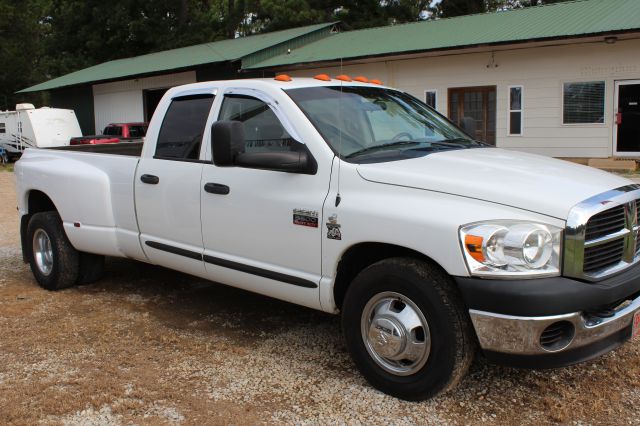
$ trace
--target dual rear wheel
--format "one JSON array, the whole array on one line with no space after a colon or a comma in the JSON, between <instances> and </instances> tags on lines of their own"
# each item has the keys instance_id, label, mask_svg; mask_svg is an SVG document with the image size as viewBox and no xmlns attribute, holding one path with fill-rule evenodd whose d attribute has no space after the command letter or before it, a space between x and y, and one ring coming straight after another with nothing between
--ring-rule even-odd
<instances>
[{"instance_id":1,"label":"dual rear wheel","mask_svg":"<svg viewBox=\"0 0 640 426\"><path fill-rule=\"evenodd\" d=\"M39 285L48 290L60 290L78 284L87 284L98 280L102 275L104 267L104 256L96 255L77 251L70 243L64 231L60 217L55 211L35 213L28 223L27 230L28 256L31 269Z\"/></svg>"}]
</instances>

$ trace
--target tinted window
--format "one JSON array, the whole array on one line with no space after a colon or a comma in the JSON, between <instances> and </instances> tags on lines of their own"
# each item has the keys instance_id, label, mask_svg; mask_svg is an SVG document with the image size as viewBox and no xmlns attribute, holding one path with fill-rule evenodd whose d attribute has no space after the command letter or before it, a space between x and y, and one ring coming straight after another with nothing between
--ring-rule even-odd
<instances>
[{"instance_id":1,"label":"tinted window","mask_svg":"<svg viewBox=\"0 0 640 426\"><path fill-rule=\"evenodd\" d=\"M290 151L293 144L297 143L289 134L285 129L271 108L264 102L253 97L237 95L227 95L224 100L220 114L220 120L230 120L242 122L244 126L245 138L245 152Z\"/></svg>"},{"instance_id":2,"label":"tinted window","mask_svg":"<svg viewBox=\"0 0 640 426\"><path fill-rule=\"evenodd\" d=\"M5 123L0 123L0 133L6 133Z\"/></svg>"},{"instance_id":3,"label":"tinted window","mask_svg":"<svg viewBox=\"0 0 640 426\"><path fill-rule=\"evenodd\" d=\"M163 159L198 159L203 135L214 95L208 94L174 98L171 103L163 120L159 134L156 148L155 157Z\"/></svg>"},{"instance_id":4,"label":"tinted window","mask_svg":"<svg viewBox=\"0 0 640 426\"><path fill-rule=\"evenodd\" d=\"M122 136L122 128L119 126L109 126L105 128L104 134L107 135L118 136Z\"/></svg>"},{"instance_id":5,"label":"tinted window","mask_svg":"<svg viewBox=\"0 0 640 426\"><path fill-rule=\"evenodd\" d=\"M132 138L140 138L145 136L146 134L146 126L137 125L135 126L130 126L129 129L129 136Z\"/></svg>"}]
</instances>

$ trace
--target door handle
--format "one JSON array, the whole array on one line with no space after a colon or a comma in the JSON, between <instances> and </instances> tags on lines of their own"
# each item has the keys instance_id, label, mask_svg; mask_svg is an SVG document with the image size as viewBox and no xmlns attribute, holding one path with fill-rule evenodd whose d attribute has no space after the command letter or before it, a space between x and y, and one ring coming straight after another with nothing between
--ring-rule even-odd
<instances>
[{"instance_id":1,"label":"door handle","mask_svg":"<svg viewBox=\"0 0 640 426\"><path fill-rule=\"evenodd\" d=\"M140 180L144 183L150 184L154 184L154 185L159 183L159 177L154 175L146 174L144 174L140 176Z\"/></svg>"},{"instance_id":2,"label":"door handle","mask_svg":"<svg viewBox=\"0 0 640 426\"><path fill-rule=\"evenodd\" d=\"M215 183L206 183L204 186L204 190L209 193L216 194L225 195L229 194L230 190L229 186Z\"/></svg>"}]
</instances>

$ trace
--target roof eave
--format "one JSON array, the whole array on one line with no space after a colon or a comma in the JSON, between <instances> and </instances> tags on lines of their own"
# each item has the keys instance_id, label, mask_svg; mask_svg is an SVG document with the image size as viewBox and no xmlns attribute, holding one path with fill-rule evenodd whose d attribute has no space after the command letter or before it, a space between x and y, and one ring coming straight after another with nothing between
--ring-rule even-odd
<instances>
[{"instance_id":1,"label":"roof eave","mask_svg":"<svg viewBox=\"0 0 640 426\"><path fill-rule=\"evenodd\" d=\"M620 40L632 39L640 37L640 28L636 28L568 36L547 37L539 38L464 45L431 49L425 49L406 51L394 53L387 53L339 58L325 59L317 61L299 62L289 64L277 65L257 66L245 68L239 71L271 70L276 71L298 69L304 69L315 68L319 66L331 66L348 63L364 63L382 60L399 60L425 56L444 56L458 54L479 52L498 48L502 50L508 50L513 47L523 48L520 46L529 45L525 48L543 47L592 42L602 42L604 37L611 36L627 36Z\"/></svg>"}]
</instances>

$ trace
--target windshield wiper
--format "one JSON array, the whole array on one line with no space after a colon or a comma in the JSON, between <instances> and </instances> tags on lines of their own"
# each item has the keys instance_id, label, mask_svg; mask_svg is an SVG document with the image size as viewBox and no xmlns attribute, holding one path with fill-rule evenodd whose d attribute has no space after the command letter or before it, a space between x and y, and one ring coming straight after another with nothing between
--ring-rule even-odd
<instances>
[{"instance_id":1,"label":"windshield wiper","mask_svg":"<svg viewBox=\"0 0 640 426\"><path fill-rule=\"evenodd\" d=\"M423 142L411 141L395 141L397 142L392 142L374 146L369 147L358 150L349 154L344 157L347 158L352 158L352 157L371 152L383 149L396 147L400 146L417 145L421 144Z\"/></svg>"}]
</instances>

